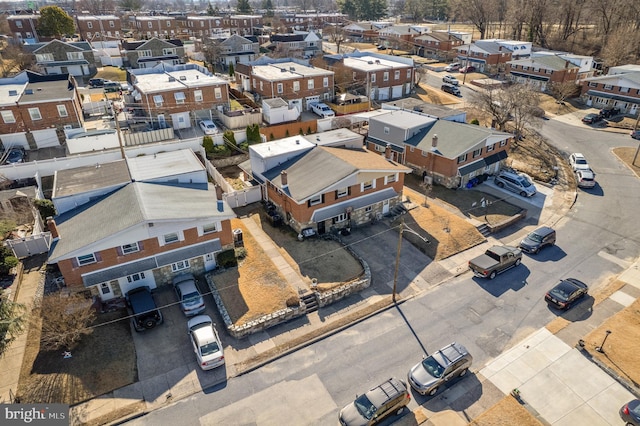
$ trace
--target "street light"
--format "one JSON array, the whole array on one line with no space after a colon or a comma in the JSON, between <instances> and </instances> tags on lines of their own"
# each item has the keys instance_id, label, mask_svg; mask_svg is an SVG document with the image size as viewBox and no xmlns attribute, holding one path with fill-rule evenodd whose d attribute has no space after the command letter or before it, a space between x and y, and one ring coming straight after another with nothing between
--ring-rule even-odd
<instances>
[{"instance_id":1,"label":"street light","mask_svg":"<svg viewBox=\"0 0 640 426\"><path fill-rule=\"evenodd\" d=\"M393 284L392 299L394 303L396 302L397 286L401 250L403 233L404 229L422 239L425 243L429 244L431 242L426 238L414 231L412 229L405 225L403 217L400 224L399 237L397 248L395 267Z\"/></svg>"},{"instance_id":2,"label":"street light","mask_svg":"<svg viewBox=\"0 0 640 426\"><path fill-rule=\"evenodd\" d=\"M599 347L596 347L596 351L600 353L605 353L604 349L604 345L608 337L611 333L611 330L606 330L605 333L606 333L604 338L603 341Z\"/></svg>"}]
</instances>

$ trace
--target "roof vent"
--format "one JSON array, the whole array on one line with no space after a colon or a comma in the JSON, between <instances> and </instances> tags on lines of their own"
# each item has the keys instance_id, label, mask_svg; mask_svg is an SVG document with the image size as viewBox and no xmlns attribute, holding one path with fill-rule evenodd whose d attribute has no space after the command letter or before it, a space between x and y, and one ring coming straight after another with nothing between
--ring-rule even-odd
<instances>
[{"instance_id":1,"label":"roof vent","mask_svg":"<svg viewBox=\"0 0 640 426\"><path fill-rule=\"evenodd\" d=\"M33 90L31 89L26 89L25 92L25 94L30 95L34 94L33 93Z\"/></svg>"},{"instance_id":2,"label":"roof vent","mask_svg":"<svg viewBox=\"0 0 640 426\"><path fill-rule=\"evenodd\" d=\"M17 94L18 94L16 90L10 90L9 92L9 96L17 96Z\"/></svg>"},{"instance_id":3,"label":"roof vent","mask_svg":"<svg viewBox=\"0 0 640 426\"><path fill-rule=\"evenodd\" d=\"M292 72L296 71L295 70L295 67L291 67L288 69Z\"/></svg>"},{"instance_id":4,"label":"roof vent","mask_svg":"<svg viewBox=\"0 0 640 426\"><path fill-rule=\"evenodd\" d=\"M286 72L287 70L283 68L281 68L281 72Z\"/></svg>"},{"instance_id":5,"label":"roof vent","mask_svg":"<svg viewBox=\"0 0 640 426\"><path fill-rule=\"evenodd\" d=\"M377 64L380 64L380 60L375 60L376 65Z\"/></svg>"},{"instance_id":6,"label":"roof vent","mask_svg":"<svg viewBox=\"0 0 640 426\"><path fill-rule=\"evenodd\" d=\"M373 64L373 61L368 61L368 64L371 64L369 65Z\"/></svg>"},{"instance_id":7,"label":"roof vent","mask_svg":"<svg viewBox=\"0 0 640 426\"><path fill-rule=\"evenodd\" d=\"M185 76L181 76L178 78L182 81L184 81L188 78Z\"/></svg>"},{"instance_id":8,"label":"roof vent","mask_svg":"<svg viewBox=\"0 0 640 426\"><path fill-rule=\"evenodd\" d=\"M175 77L169 76L168 80L169 82L173 82L175 81Z\"/></svg>"}]
</instances>

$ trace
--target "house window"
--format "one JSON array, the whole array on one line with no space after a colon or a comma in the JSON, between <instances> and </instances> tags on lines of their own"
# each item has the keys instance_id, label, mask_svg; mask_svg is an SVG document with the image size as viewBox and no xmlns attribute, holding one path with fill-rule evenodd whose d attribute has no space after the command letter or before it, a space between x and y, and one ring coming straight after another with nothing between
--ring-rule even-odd
<instances>
[{"instance_id":1,"label":"house window","mask_svg":"<svg viewBox=\"0 0 640 426\"><path fill-rule=\"evenodd\" d=\"M607 90L612 90L613 88L613 86L609 84L605 84L604 89Z\"/></svg>"},{"instance_id":2,"label":"house window","mask_svg":"<svg viewBox=\"0 0 640 426\"><path fill-rule=\"evenodd\" d=\"M165 234L163 237L165 244L167 244L180 241L179 240L179 237L177 233L168 233L170 234Z\"/></svg>"},{"instance_id":3,"label":"house window","mask_svg":"<svg viewBox=\"0 0 640 426\"><path fill-rule=\"evenodd\" d=\"M390 132L390 128L386 126L383 129L384 134L389 134Z\"/></svg>"},{"instance_id":4,"label":"house window","mask_svg":"<svg viewBox=\"0 0 640 426\"><path fill-rule=\"evenodd\" d=\"M166 21L166 24L167 28L171 27L171 21Z\"/></svg>"},{"instance_id":5,"label":"house window","mask_svg":"<svg viewBox=\"0 0 640 426\"><path fill-rule=\"evenodd\" d=\"M282 94L283 92L283 83L277 83L277 93Z\"/></svg>"},{"instance_id":6,"label":"house window","mask_svg":"<svg viewBox=\"0 0 640 426\"><path fill-rule=\"evenodd\" d=\"M95 255L96 254L90 253L92 254L78 256L77 259L78 265L82 266L94 263L98 262L97 261Z\"/></svg>"},{"instance_id":7,"label":"house window","mask_svg":"<svg viewBox=\"0 0 640 426\"><path fill-rule=\"evenodd\" d=\"M115 25L114 21L109 21L109 25L112 29L113 27L114 29Z\"/></svg>"},{"instance_id":8,"label":"house window","mask_svg":"<svg viewBox=\"0 0 640 426\"><path fill-rule=\"evenodd\" d=\"M414 146L410 146L409 150L413 153L415 149L415 147Z\"/></svg>"},{"instance_id":9,"label":"house window","mask_svg":"<svg viewBox=\"0 0 640 426\"><path fill-rule=\"evenodd\" d=\"M184 260L171 264L172 272L175 272L187 269L191 266L190 265L189 260Z\"/></svg>"},{"instance_id":10,"label":"house window","mask_svg":"<svg viewBox=\"0 0 640 426\"><path fill-rule=\"evenodd\" d=\"M222 97L221 88L217 87L214 90L214 94L216 99L221 99Z\"/></svg>"},{"instance_id":11,"label":"house window","mask_svg":"<svg viewBox=\"0 0 640 426\"><path fill-rule=\"evenodd\" d=\"M300 82L298 81L294 81L293 84L293 91L296 92L300 90Z\"/></svg>"},{"instance_id":12,"label":"house window","mask_svg":"<svg viewBox=\"0 0 640 426\"><path fill-rule=\"evenodd\" d=\"M184 104L185 102L186 97L184 92L177 92L173 94L176 102L176 104Z\"/></svg>"},{"instance_id":13,"label":"house window","mask_svg":"<svg viewBox=\"0 0 640 426\"><path fill-rule=\"evenodd\" d=\"M374 83L376 82L376 74L371 74L370 79L371 82Z\"/></svg>"},{"instance_id":14,"label":"house window","mask_svg":"<svg viewBox=\"0 0 640 426\"><path fill-rule=\"evenodd\" d=\"M84 58L84 56L82 52L67 52L67 58L70 60L83 60Z\"/></svg>"},{"instance_id":15,"label":"house window","mask_svg":"<svg viewBox=\"0 0 640 426\"><path fill-rule=\"evenodd\" d=\"M309 206L317 205L318 204L322 203L322 196L320 195L315 197L314 197L309 200Z\"/></svg>"},{"instance_id":16,"label":"house window","mask_svg":"<svg viewBox=\"0 0 640 426\"><path fill-rule=\"evenodd\" d=\"M164 48L163 51L163 55L175 55L175 48Z\"/></svg>"},{"instance_id":17,"label":"house window","mask_svg":"<svg viewBox=\"0 0 640 426\"><path fill-rule=\"evenodd\" d=\"M137 281L139 281L145 278L145 276L144 272L139 272L141 273L137 273L127 276L127 281L130 283Z\"/></svg>"},{"instance_id":18,"label":"house window","mask_svg":"<svg viewBox=\"0 0 640 426\"><path fill-rule=\"evenodd\" d=\"M91 32L87 32L87 38L91 39L90 38L92 37L92 33Z\"/></svg>"},{"instance_id":19,"label":"house window","mask_svg":"<svg viewBox=\"0 0 640 426\"><path fill-rule=\"evenodd\" d=\"M148 28L152 28L152 22L150 21L148 21Z\"/></svg>"},{"instance_id":20,"label":"house window","mask_svg":"<svg viewBox=\"0 0 640 426\"><path fill-rule=\"evenodd\" d=\"M12 111L1 111L2 118L5 124L11 124L16 122L14 115Z\"/></svg>"},{"instance_id":21,"label":"house window","mask_svg":"<svg viewBox=\"0 0 640 426\"><path fill-rule=\"evenodd\" d=\"M389 72L384 72L383 75L383 81L388 81L389 79Z\"/></svg>"},{"instance_id":22,"label":"house window","mask_svg":"<svg viewBox=\"0 0 640 426\"><path fill-rule=\"evenodd\" d=\"M110 293L112 291L107 283L101 283L100 287L101 289L101 294L105 295Z\"/></svg>"},{"instance_id":23,"label":"house window","mask_svg":"<svg viewBox=\"0 0 640 426\"><path fill-rule=\"evenodd\" d=\"M522 68L523 70L527 70L530 68L527 66L523 66Z\"/></svg>"},{"instance_id":24,"label":"house window","mask_svg":"<svg viewBox=\"0 0 640 426\"><path fill-rule=\"evenodd\" d=\"M500 147L506 146L507 142L508 141L504 140L500 142Z\"/></svg>"},{"instance_id":25,"label":"house window","mask_svg":"<svg viewBox=\"0 0 640 426\"><path fill-rule=\"evenodd\" d=\"M362 191L365 191L374 188L374 184L373 181L366 181L361 184L362 186Z\"/></svg>"},{"instance_id":26,"label":"house window","mask_svg":"<svg viewBox=\"0 0 640 426\"><path fill-rule=\"evenodd\" d=\"M481 155L482 149L482 148L478 149L477 149L473 151L472 158L475 158Z\"/></svg>"},{"instance_id":27,"label":"house window","mask_svg":"<svg viewBox=\"0 0 640 426\"><path fill-rule=\"evenodd\" d=\"M348 195L348 187L346 188L342 188L337 190L336 193L336 197L339 198L344 197Z\"/></svg>"},{"instance_id":28,"label":"house window","mask_svg":"<svg viewBox=\"0 0 640 426\"><path fill-rule=\"evenodd\" d=\"M68 113L65 105L57 105L57 107L58 113L60 117L67 117L68 115Z\"/></svg>"},{"instance_id":29,"label":"house window","mask_svg":"<svg viewBox=\"0 0 640 426\"><path fill-rule=\"evenodd\" d=\"M323 80L323 87L325 88L329 87L329 79L328 77L324 77Z\"/></svg>"},{"instance_id":30,"label":"house window","mask_svg":"<svg viewBox=\"0 0 640 426\"><path fill-rule=\"evenodd\" d=\"M385 177L386 183L391 183L396 182L397 178L397 175L395 174L390 174L392 175L388 175Z\"/></svg>"},{"instance_id":31,"label":"house window","mask_svg":"<svg viewBox=\"0 0 640 426\"><path fill-rule=\"evenodd\" d=\"M458 164L461 163L465 162L467 159L467 154L463 154L465 155L458 156L457 161Z\"/></svg>"},{"instance_id":32,"label":"house window","mask_svg":"<svg viewBox=\"0 0 640 426\"><path fill-rule=\"evenodd\" d=\"M91 22L87 22L87 27L90 29L94 28L93 27L93 23Z\"/></svg>"},{"instance_id":33,"label":"house window","mask_svg":"<svg viewBox=\"0 0 640 426\"><path fill-rule=\"evenodd\" d=\"M23 26L22 21L18 21L20 20L16 21L15 21L17 29L18 28L23 28Z\"/></svg>"},{"instance_id":34,"label":"house window","mask_svg":"<svg viewBox=\"0 0 640 426\"><path fill-rule=\"evenodd\" d=\"M386 151L386 147L381 145L376 145L378 144L374 145L375 151L383 153Z\"/></svg>"},{"instance_id":35,"label":"house window","mask_svg":"<svg viewBox=\"0 0 640 426\"><path fill-rule=\"evenodd\" d=\"M346 213L342 213L334 218L332 222L335 223L343 222L347 220L347 215Z\"/></svg>"},{"instance_id":36,"label":"house window","mask_svg":"<svg viewBox=\"0 0 640 426\"><path fill-rule=\"evenodd\" d=\"M428 151L421 150L421 156L426 157L428 156Z\"/></svg>"},{"instance_id":37,"label":"house window","mask_svg":"<svg viewBox=\"0 0 640 426\"><path fill-rule=\"evenodd\" d=\"M218 229L217 224L216 222L208 224L203 225L203 234L205 234L217 232Z\"/></svg>"},{"instance_id":38,"label":"house window","mask_svg":"<svg viewBox=\"0 0 640 426\"><path fill-rule=\"evenodd\" d=\"M152 55L152 54L151 50L140 50L138 54L139 57L151 57Z\"/></svg>"},{"instance_id":39,"label":"house window","mask_svg":"<svg viewBox=\"0 0 640 426\"><path fill-rule=\"evenodd\" d=\"M399 80L400 78L400 71L398 70L394 72L394 78L395 80Z\"/></svg>"},{"instance_id":40,"label":"house window","mask_svg":"<svg viewBox=\"0 0 640 426\"><path fill-rule=\"evenodd\" d=\"M597 83L595 82L589 82L588 85L590 87L597 87Z\"/></svg>"},{"instance_id":41,"label":"house window","mask_svg":"<svg viewBox=\"0 0 640 426\"><path fill-rule=\"evenodd\" d=\"M46 53L42 54L36 54L36 58L37 62L49 62L54 61L54 55L51 53Z\"/></svg>"},{"instance_id":42,"label":"house window","mask_svg":"<svg viewBox=\"0 0 640 426\"><path fill-rule=\"evenodd\" d=\"M254 77L253 82L253 88L255 89L257 87L256 83L256 79Z\"/></svg>"},{"instance_id":43,"label":"house window","mask_svg":"<svg viewBox=\"0 0 640 426\"><path fill-rule=\"evenodd\" d=\"M621 93L628 93L630 90L630 88L628 87L620 87L619 90Z\"/></svg>"},{"instance_id":44,"label":"house window","mask_svg":"<svg viewBox=\"0 0 640 426\"><path fill-rule=\"evenodd\" d=\"M356 78L356 72L353 72L352 74L352 78L355 82Z\"/></svg>"},{"instance_id":45,"label":"house window","mask_svg":"<svg viewBox=\"0 0 640 426\"><path fill-rule=\"evenodd\" d=\"M127 244L121 246L121 249L123 254L127 254L134 253L140 251L139 245L136 241L135 243Z\"/></svg>"},{"instance_id":46,"label":"house window","mask_svg":"<svg viewBox=\"0 0 640 426\"><path fill-rule=\"evenodd\" d=\"M154 102L156 107L161 107L163 104L163 96L161 95L154 95L153 98Z\"/></svg>"},{"instance_id":47,"label":"house window","mask_svg":"<svg viewBox=\"0 0 640 426\"><path fill-rule=\"evenodd\" d=\"M37 108L29 108L28 111L30 116L32 120L41 120L42 118L39 108L35 107Z\"/></svg>"},{"instance_id":48,"label":"house window","mask_svg":"<svg viewBox=\"0 0 640 426\"><path fill-rule=\"evenodd\" d=\"M260 88L261 93L263 90L263 81L260 81L260 86L259 84Z\"/></svg>"},{"instance_id":49,"label":"house window","mask_svg":"<svg viewBox=\"0 0 640 426\"><path fill-rule=\"evenodd\" d=\"M314 81L313 79L309 79L308 82L308 89L310 90L314 89Z\"/></svg>"},{"instance_id":50,"label":"house window","mask_svg":"<svg viewBox=\"0 0 640 426\"><path fill-rule=\"evenodd\" d=\"M203 97L202 90L198 90L194 91L194 99L196 102L200 102L203 101Z\"/></svg>"},{"instance_id":51,"label":"house window","mask_svg":"<svg viewBox=\"0 0 640 426\"><path fill-rule=\"evenodd\" d=\"M492 151L494 150L495 144L491 144L493 145L488 145L486 148L487 153Z\"/></svg>"}]
</instances>

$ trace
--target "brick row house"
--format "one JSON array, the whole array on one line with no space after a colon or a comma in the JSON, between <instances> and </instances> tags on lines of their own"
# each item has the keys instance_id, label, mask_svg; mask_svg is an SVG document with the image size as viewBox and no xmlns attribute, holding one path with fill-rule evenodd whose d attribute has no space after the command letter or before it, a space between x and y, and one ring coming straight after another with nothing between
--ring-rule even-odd
<instances>
[{"instance_id":1,"label":"brick row house","mask_svg":"<svg viewBox=\"0 0 640 426\"><path fill-rule=\"evenodd\" d=\"M516 42L520 45L501 40L480 40L475 42L457 47L457 60L464 65L470 65L475 67L479 72L492 73L504 73L508 62L512 60L515 51L519 53L518 57L529 56L531 49L531 42Z\"/></svg>"},{"instance_id":2,"label":"brick row house","mask_svg":"<svg viewBox=\"0 0 640 426\"><path fill-rule=\"evenodd\" d=\"M231 34L248 35L257 35L262 32L264 25L264 17L261 15L231 15L224 18L223 21L225 28L230 28Z\"/></svg>"},{"instance_id":3,"label":"brick row house","mask_svg":"<svg viewBox=\"0 0 640 426\"><path fill-rule=\"evenodd\" d=\"M382 153L391 148L389 158L411 168L415 173L430 177L434 183L450 188L464 187L472 179L481 175L491 175L498 172L502 163L507 157L513 135L488 128L442 119L438 119L414 111L397 110L369 118L369 131L366 141L367 148L372 151Z\"/></svg>"},{"instance_id":4,"label":"brick row house","mask_svg":"<svg viewBox=\"0 0 640 426\"><path fill-rule=\"evenodd\" d=\"M263 61L259 61L249 65L238 64L235 70L236 82L240 84L243 90L257 94L259 99L281 98L288 102L290 106L296 107L301 111L310 109L311 103L334 98L334 72L327 70L313 67L285 58L277 61L266 57Z\"/></svg>"},{"instance_id":5,"label":"brick row house","mask_svg":"<svg viewBox=\"0 0 640 426\"><path fill-rule=\"evenodd\" d=\"M548 90L549 83L554 83L577 82L580 67L576 66L570 61L555 55L550 55L546 56L534 57L507 62L506 74L508 78L518 83L527 83L537 88L542 91Z\"/></svg>"},{"instance_id":6,"label":"brick row house","mask_svg":"<svg viewBox=\"0 0 640 426\"><path fill-rule=\"evenodd\" d=\"M178 26L174 17L168 16L130 16L133 31L140 37L145 37L149 38L154 37L164 37L169 36L173 39L179 33Z\"/></svg>"},{"instance_id":7,"label":"brick row house","mask_svg":"<svg viewBox=\"0 0 640 426\"><path fill-rule=\"evenodd\" d=\"M135 103L126 106L137 110L138 114L148 116L161 128L172 127L177 130L194 126L197 118L211 118L219 107L229 107L229 85L227 81L213 75L203 68L193 63L176 67L160 66L153 69L137 70L129 70L129 78L134 88L133 95Z\"/></svg>"},{"instance_id":8,"label":"brick row house","mask_svg":"<svg viewBox=\"0 0 640 426\"><path fill-rule=\"evenodd\" d=\"M373 100L381 101L409 96L415 87L415 67L412 59L375 53L361 52L355 52L350 54L338 55L325 55L324 58L330 68L338 66L344 67L347 72L351 72L353 82L352 86L355 90Z\"/></svg>"},{"instance_id":9,"label":"brick row house","mask_svg":"<svg viewBox=\"0 0 640 426\"><path fill-rule=\"evenodd\" d=\"M273 28L302 31L309 31L321 29L328 25L342 25L348 19L348 15L339 13L283 13L274 18L274 23Z\"/></svg>"},{"instance_id":10,"label":"brick row house","mask_svg":"<svg viewBox=\"0 0 640 426\"><path fill-rule=\"evenodd\" d=\"M248 64L258 59L260 55L260 47L257 37L253 36L242 36L235 34L218 43L219 49L219 53L218 62L227 66L231 64Z\"/></svg>"},{"instance_id":11,"label":"brick row house","mask_svg":"<svg viewBox=\"0 0 640 426\"><path fill-rule=\"evenodd\" d=\"M455 49L463 44L463 40L450 33L434 32L420 35L413 39L414 48L418 56L441 59L445 61L449 61L453 59L457 52Z\"/></svg>"},{"instance_id":12,"label":"brick row house","mask_svg":"<svg viewBox=\"0 0 640 426\"><path fill-rule=\"evenodd\" d=\"M408 25L394 25L383 28L378 31L378 38L383 45L392 48L401 49L406 48L411 45L414 39L419 36L430 32L430 28L423 25Z\"/></svg>"},{"instance_id":13,"label":"brick row house","mask_svg":"<svg viewBox=\"0 0 640 426\"><path fill-rule=\"evenodd\" d=\"M632 71L616 74L611 74L611 69L609 75L587 78L581 82L581 97L588 106L597 108L614 107L619 108L621 112L633 115L638 114L640 107L640 68L636 71Z\"/></svg>"},{"instance_id":14,"label":"brick row house","mask_svg":"<svg viewBox=\"0 0 640 426\"><path fill-rule=\"evenodd\" d=\"M182 32L194 37L209 37L230 36L229 28L225 27L223 17L217 16L186 16L185 27Z\"/></svg>"},{"instance_id":15,"label":"brick row house","mask_svg":"<svg viewBox=\"0 0 640 426\"><path fill-rule=\"evenodd\" d=\"M14 42L18 44L29 43L36 43L42 41L48 41L49 39L41 39L37 33L37 26L39 15L33 14L28 15L11 15L6 18L9 26L9 30L13 37Z\"/></svg>"},{"instance_id":16,"label":"brick row house","mask_svg":"<svg viewBox=\"0 0 640 426\"><path fill-rule=\"evenodd\" d=\"M81 39L89 42L98 41L102 41L117 40L121 38L122 32L121 19L114 15L78 15L76 18L77 29Z\"/></svg>"},{"instance_id":17,"label":"brick row house","mask_svg":"<svg viewBox=\"0 0 640 426\"><path fill-rule=\"evenodd\" d=\"M362 148L362 136L355 134L355 138L340 133L354 133L340 128L334 135L334 141L327 143L315 141L315 135L305 138L301 136L250 146L250 160L240 165L250 176L261 184L266 198L275 205L278 212L297 233L309 227L319 234L366 223L387 213L401 200L405 174L412 170L373 152Z\"/></svg>"},{"instance_id":18,"label":"brick row house","mask_svg":"<svg viewBox=\"0 0 640 426\"><path fill-rule=\"evenodd\" d=\"M89 290L91 294L105 300L123 296L130 289L144 285L154 288L171 282L173 276L183 272L202 273L216 266L216 254L233 246L233 237L230 221L235 215L230 207L221 199L217 199L215 190L135 181L127 184L78 208L65 213L47 222L54 240L50 249L48 263L57 265L68 287L75 290Z\"/></svg>"},{"instance_id":19,"label":"brick row house","mask_svg":"<svg viewBox=\"0 0 640 426\"><path fill-rule=\"evenodd\" d=\"M307 33L285 34L274 34L270 36L270 44L269 49L278 52L282 55L289 57L302 58L310 58L310 57L322 55L322 39L314 32L312 31Z\"/></svg>"},{"instance_id":20,"label":"brick row house","mask_svg":"<svg viewBox=\"0 0 640 426\"><path fill-rule=\"evenodd\" d=\"M49 42L39 43L23 46L24 51L32 53L35 57L36 64L42 73L47 74L70 74L77 78L88 77L94 75L97 71L93 49L91 45L87 42L66 42L58 40L53 40Z\"/></svg>"},{"instance_id":21,"label":"brick row house","mask_svg":"<svg viewBox=\"0 0 640 426\"><path fill-rule=\"evenodd\" d=\"M15 77L6 79L0 79L0 139L4 147L19 147L29 150L62 145L65 139L65 129L82 127L84 123L81 105L82 103L73 76L66 74L44 76L29 71L25 71Z\"/></svg>"},{"instance_id":22,"label":"brick row house","mask_svg":"<svg viewBox=\"0 0 640 426\"><path fill-rule=\"evenodd\" d=\"M134 68L150 68L162 63L169 65L179 65L185 62L185 53L182 41L177 39L164 40L154 37L149 40L137 41L122 41L124 59L123 57L123 63L125 67Z\"/></svg>"},{"instance_id":23,"label":"brick row house","mask_svg":"<svg viewBox=\"0 0 640 426\"><path fill-rule=\"evenodd\" d=\"M342 28L346 37L355 39L356 41L371 42L378 39L378 31L394 24L391 22L383 22L363 21L361 22L352 22L346 25Z\"/></svg>"}]
</instances>

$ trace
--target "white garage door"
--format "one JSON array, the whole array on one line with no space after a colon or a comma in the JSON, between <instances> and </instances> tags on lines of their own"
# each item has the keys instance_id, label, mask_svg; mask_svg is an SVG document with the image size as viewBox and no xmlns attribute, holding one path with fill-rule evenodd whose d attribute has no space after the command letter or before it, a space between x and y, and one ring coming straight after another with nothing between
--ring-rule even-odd
<instances>
[{"instance_id":1,"label":"white garage door","mask_svg":"<svg viewBox=\"0 0 640 426\"><path fill-rule=\"evenodd\" d=\"M392 99L394 99L399 98L403 96L403 86L401 85L399 86L393 86L392 89Z\"/></svg>"},{"instance_id":2,"label":"white garage door","mask_svg":"<svg viewBox=\"0 0 640 426\"><path fill-rule=\"evenodd\" d=\"M306 97L305 99L306 105L306 109L309 110L311 109L311 105L309 104L313 103L320 102L320 96L313 96L309 97Z\"/></svg>"},{"instance_id":3,"label":"white garage door","mask_svg":"<svg viewBox=\"0 0 640 426\"><path fill-rule=\"evenodd\" d=\"M187 128L191 127L189 112L182 112L184 113L171 114L172 121L174 130L175 129L180 129Z\"/></svg>"},{"instance_id":4,"label":"white garage door","mask_svg":"<svg viewBox=\"0 0 640 426\"><path fill-rule=\"evenodd\" d=\"M60 145L55 129L46 129L44 130L32 131L33 136L35 141L38 148L53 147L61 146Z\"/></svg>"},{"instance_id":5,"label":"white garage door","mask_svg":"<svg viewBox=\"0 0 640 426\"><path fill-rule=\"evenodd\" d=\"M29 147L25 133L14 133L12 134L0 135L0 139L5 149L8 149L12 147L20 147L28 151Z\"/></svg>"},{"instance_id":6,"label":"white garage door","mask_svg":"<svg viewBox=\"0 0 640 426\"><path fill-rule=\"evenodd\" d=\"M379 88L378 91L378 95L377 99L380 100L385 100L389 99L389 92L390 88L386 87L382 88Z\"/></svg>"}]
</instances>

